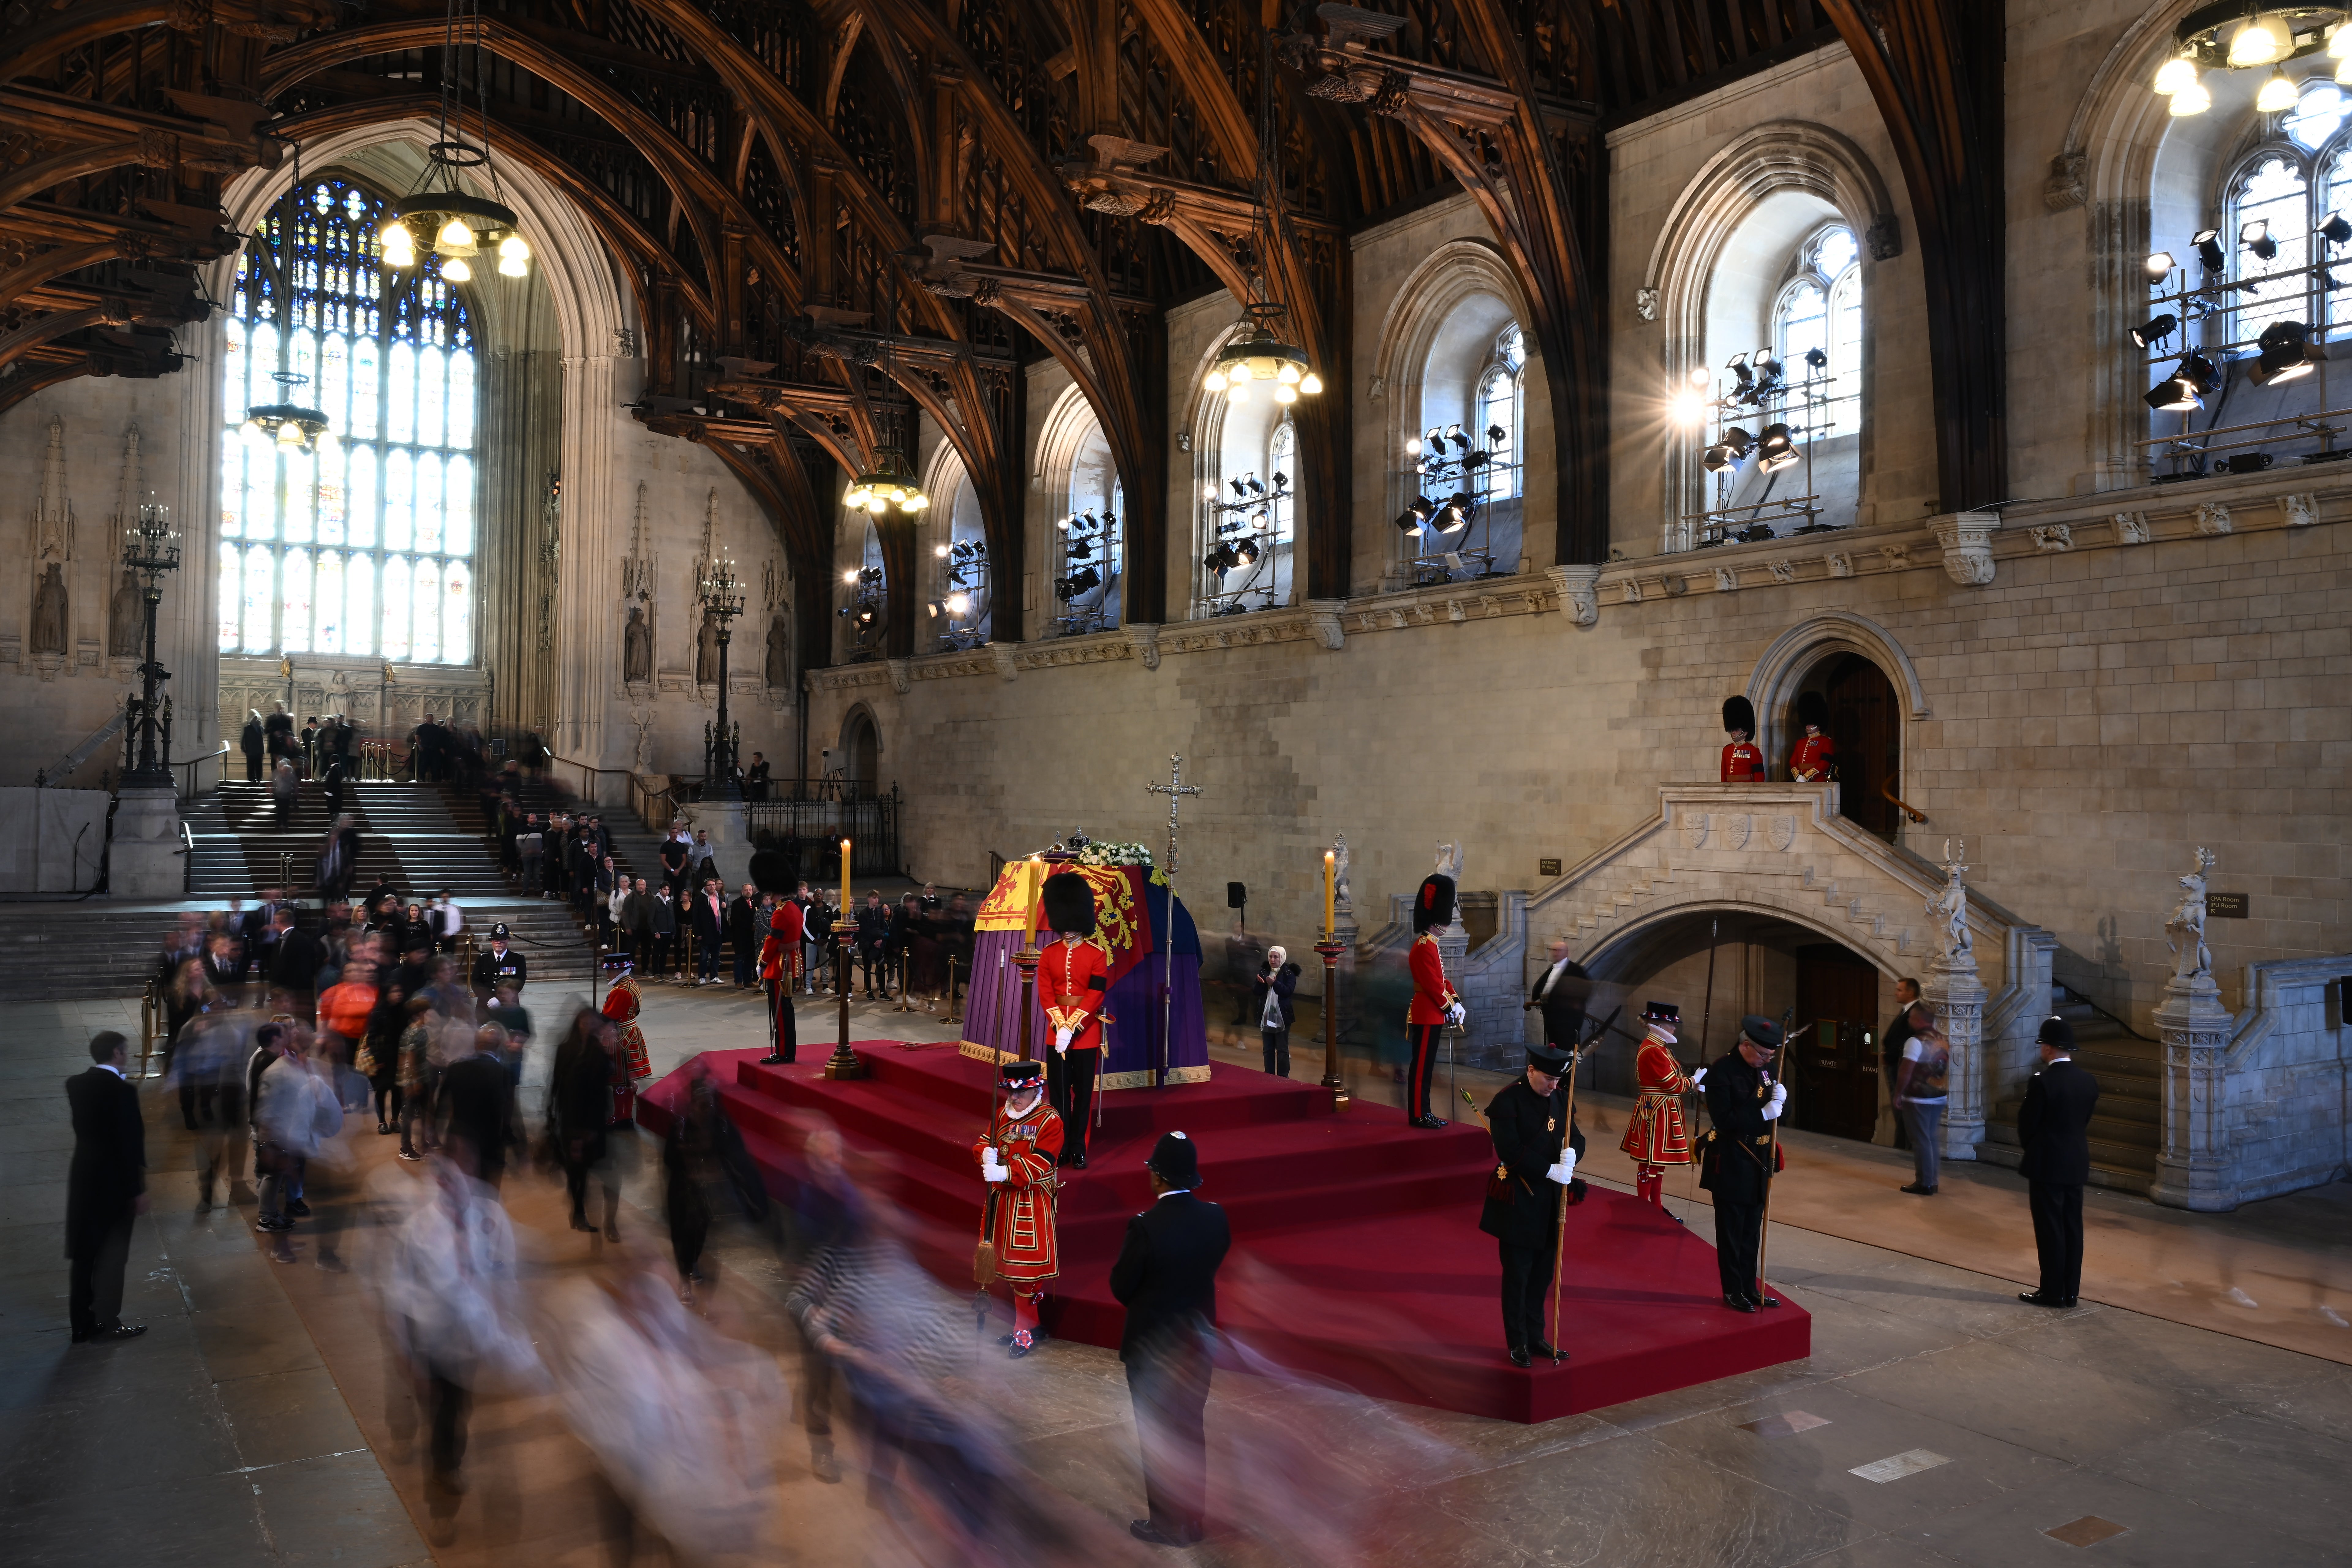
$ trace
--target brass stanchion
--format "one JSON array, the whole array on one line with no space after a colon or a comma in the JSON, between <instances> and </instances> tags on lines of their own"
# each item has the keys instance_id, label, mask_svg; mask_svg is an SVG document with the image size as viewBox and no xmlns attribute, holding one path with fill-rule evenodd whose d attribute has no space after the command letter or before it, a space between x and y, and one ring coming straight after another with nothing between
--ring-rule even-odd
<instances>
[{"instance_id":1,"label":"brass stanchion","mask_svg":"<svg viewBox=\"0 0 2352 1568\"><path fill-rule=\"evenodd\" d=\"M1021 1019L1019 1060L1034 1060L1034 1035L1035 1015L1034 997L1036 970L1042 959L1042 952L1035 947L1033 931L1024 939L1024 946L1013 956L1019 976L1019 1004Z\"/></svg>"},{"instance_id":2,"label":"brass stanchion","mask_svg":"<svg viewBox=\"0 0 2352 1568\"><path fill-rule=\"evenodd\" d=\"M847 918L846 901L831 929L835 939L835 985L838 1006L838 1030L836 1045L824 1069L824 1077L830 1080L863 1079L866 1071L850 1047L850 963L848 958L848 944L856 929L856 921Z\"/></svg>"},{"instance_id":3,"label":"brass stanchion","mask_svg":"<svg viewBox=\"0 0 2352 1568\"><path fill-rule=\"evenodd\" d=\"M1336 1027L1337 1005L1337 962L1344 948L1335 942L1327 940L1317 944L1313 950L1322 958L1325 970L1325 986L1322 1005L1322 1022L1324 1044L1324 1071L1320 1086L1331 1093L1335 1110L1347 1109L1350 1098L1345 1091L1340 1072Z\"/></svg>"},{"instance_id":4,"label":"brass stanchion","mask_svg":"<svg viewBox=\"0 0 2352 1568\"><path fill-rule=\"evenodd\" d=\"M950 1025L961 1023L961 1017L958 1010L959 1002L956 973L957 963L955 955L951 953L947 956L947 988L944 999L942 1021Z\"/></svg>"},{"instance_id":5,"label":"brass stanchion","mask_svg":"<svg viewBox=\"0 0 2352 1568\"><path fill-rule=\"evenodd\" d=\"M139 1077L142 1079L152 1076L151 1065L157 1031L156 1026L159 1010L157 981L150 979L142 988L141 1016L141 1056Z\"/></svg>"}]
</instances>

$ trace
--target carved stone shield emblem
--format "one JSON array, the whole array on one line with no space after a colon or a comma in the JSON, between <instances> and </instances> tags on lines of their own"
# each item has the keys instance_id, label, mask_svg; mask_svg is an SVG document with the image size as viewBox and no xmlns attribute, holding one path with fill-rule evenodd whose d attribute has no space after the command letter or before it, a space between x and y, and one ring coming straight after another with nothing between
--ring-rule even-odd
<instances>
[{"instance_id":1,"label":"carved stone shield emblem","mask_svg":"<svg viewBox=\"0 0 2352 1568\"><path fill-rule=\"evenodd\" d=\"M1702 813L1681 813L1677 818L1682 836L1687 847L1696 850L1706 842L1709 822L1708 815Z\"/></svg>"},{"instance_id":2,"label":"carved stone shield emblem","mask_svg":"<svg viewBox=\"0 0 2352 1568\"><path fill-rule=\"evenodd\" d=\"M1752 819L1748 814L1727 816L1721 824L1723 846L1728 849L1737 850L1743 849L1749 838Z\"/></svg>"},{"instance_id":3,"label":"carved stone shield emblem","mask_svg":"<svg viewBox=\"0 0 2352 1568\"><path fill-rule=\"evenodd\" d=\"M1767 838L1774 851L1784 851L1790 847L1794 838L1796 825L1794 816L1781 816L1770 819L1767 828Z\"/></svg>"}]
</instances>

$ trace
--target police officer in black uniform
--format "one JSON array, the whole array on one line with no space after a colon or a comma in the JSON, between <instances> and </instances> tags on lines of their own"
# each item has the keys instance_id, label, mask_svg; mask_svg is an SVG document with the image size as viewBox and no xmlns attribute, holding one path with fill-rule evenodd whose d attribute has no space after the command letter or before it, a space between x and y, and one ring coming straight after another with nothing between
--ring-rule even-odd
<instances>
[{"instance_id":1,"label":"police officer in black uniform","mask_svg":"<svg viewBox=\"0 0 2352 1568\"><path fill-rule=\"evenodd\" d=\"M1563 1362L1567 1355L1543 1341L1545 1295L1552 1281L1559 1241L1560 1187L1566 1186L1570 1205L1582 1202L1586 1184L1573 1177L1574 1165L1586 1146L1582 1133L1570 1124L1566 1098L1566 1074L1573 1060L1570 1053L1547 1044L1528 1047L1526 1072L1494 1098L1486 1111L1497 1162L1489 1183L1479 1228L1497 1239L1501 1264L1501 1305L1507 1351L1513 1364L1526 1368L1537 1355Z\"/></svg>"},{"instance_id":2,"label":"police officer in black uniform","mask_svg":"<svg viewBox=\"0 0 2352 1568\"><path fill-rule=\"evenodd\" d=\"M1726 1307L1746 1313L1781 1303L1764 1292L1758 1271L1768 1187L1779 1155L1773 1124L1785 1107L1786 1090L1770 1071L1782 1043L1781 1026L1768 1017L1749 1015L1742 1019L1740 1039L1707 1070L1705 1092L1712 1125L1701 1160L1700 1185L1713 1194L1719 1271Z\"/></svg>"},{"instance_id":3,"label":"police officer in black uniform","mask_svg":"<svg viewBox=\"0 0 2352 1568\"><path fill-rule=\"evenodd\" d=\"M503 921L492 926L489 946L477 959L472 977L472 984L478 1003L486 1003L500 984L512 984L519 995L526 982L527 965L524 955L510 946L509 928Z\"/></svg>"}]
</instances>

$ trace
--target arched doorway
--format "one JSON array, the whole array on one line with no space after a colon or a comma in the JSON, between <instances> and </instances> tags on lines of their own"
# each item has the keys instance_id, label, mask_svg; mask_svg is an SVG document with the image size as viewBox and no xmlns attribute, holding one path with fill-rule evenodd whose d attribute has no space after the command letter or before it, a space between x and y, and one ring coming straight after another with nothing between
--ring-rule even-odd
<instances>
[{"instance_id":1,"label":"arched doorway","mask_svg":"<svg viewBox=\"0 0 2352 1568\"><path fill-rule=\"evenodd\" d=\"M1901 812L1894 798L1901 790L1900 752L1902 719L1893 684L1874 662L1857 654L1841 651L1807 674L1800 690L1819 693L1826 700L1830 713L1830 732L1835 743L1842 814L1879 837L1895 840ZM1785 731L1793 738L1803 733L1791 707Z\"/></svg>"},{"instance_id":2,"label":"arched doorway","mask_svg":"<svg viewBox=\"0 0 2352 1568\"><path fill-rule=\"evenodd\" d=\"M862 707L853 710L845 722L840 755L845 795L856 799L872 798L877 792L879 742L877 729L870 713Z\"/></svg>"},{"instance_id":3,"label":"arched doorway","mask_svg":"<svg viewBox=\"0 0 2352 1568\"><path fill-rule=\"evenodd\" d=\"M1643 1004L1654 1000L1676 1005L1684 1021L1675 1055L1688 1068L1721 1057L1738 1039L1740 1017L1756 1013L1783 1024L1791 1035L1780 1066L1790 1087L1790 1126L1867 1142L1892 1136L1878 1053L1881 1012L1892 1010L1892 983L1871 959L1801 924L1740 909L1689 912L1636 931L1586 961L1595 984L1591 1007L1596 1022L1622 1005L1615 1031L1600 1043L1587 1088L1626 1097L1634 1093L1633 1056Z\"/></svg>"}]
</instances>

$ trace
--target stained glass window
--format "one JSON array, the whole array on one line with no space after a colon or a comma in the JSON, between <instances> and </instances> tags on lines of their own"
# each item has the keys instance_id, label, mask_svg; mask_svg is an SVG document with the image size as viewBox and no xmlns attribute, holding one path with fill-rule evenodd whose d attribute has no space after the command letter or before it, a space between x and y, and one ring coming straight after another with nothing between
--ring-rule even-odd
<instances>
[{"instance_id":1,"label":"stained glass window","mask_svg":"<svg viewBox=\"0 0 2352 1568\"><path fill-rule=\"evenodd\" d=\"M1814 434L1820 438L1856 433L1860 426L1861 294L1858 244L1850 229L1835 225L1815 233L1800 250L1795 277L1783 288L1774 313L1774 353L1790 384L1814 378L1826 401ZM1824 363L1814 367L1806 357L1810 352L1821 353Z\"/></svg>"},{"instance_id":2,"label":"stained glass window","mask_svg":"<svg viewBox=\"0 0 2352 1568\"><path fill-rule=\"evenodd\" d=\"M1489 500L1507 500L1518 493L1518 480L1523 460L1520 451L1524 405L1525 344L1522 331L1515 322L1499 332L1479 384L1476 446L1492 450L1486 479Z\"/></svg>"},{"instance_id":3,"label":"stained glass window","mask_svg":"<svg viewBox=\"0 0 2352 1568\"><path fill-rule=\"evenodd\" d=\"M478 352L469 309L427 256L419 268L389 272L378 261L383 200L332 174L306 183L289 232L286 202L272 206L236 264L223 364L226 435L222 453L218 645L224 652L339 654L425 662L465 663L473 658L472 556L477 543L474 446ZM289 401L322 409L341 448L319 455L239 438L247 406ZM271 376L280 369L310 378L287 393Z\"/></svg>"}]
</instances>

